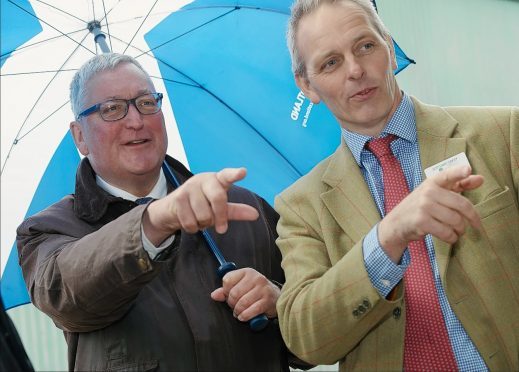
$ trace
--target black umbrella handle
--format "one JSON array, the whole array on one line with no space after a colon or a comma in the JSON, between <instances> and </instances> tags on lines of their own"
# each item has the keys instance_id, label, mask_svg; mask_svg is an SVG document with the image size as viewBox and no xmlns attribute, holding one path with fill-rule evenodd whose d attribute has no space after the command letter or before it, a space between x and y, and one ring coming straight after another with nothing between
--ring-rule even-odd
<instances>
[{"instance_id":1,"label":"black umbrella handle","mask_svg":"<svg viewBox=\"0 0 519 372\"><path fill-rule=\"evenodd\" d=\"M248 321L249 326L251 330L257 332L262 330L268 325L269 321L265 314L259 314L253 318ZM232 271L237 270L236 265L232 262L225 262L216 270L220 278L224 279L223 278L228 272Z\"/></svg>"}]
</instances>

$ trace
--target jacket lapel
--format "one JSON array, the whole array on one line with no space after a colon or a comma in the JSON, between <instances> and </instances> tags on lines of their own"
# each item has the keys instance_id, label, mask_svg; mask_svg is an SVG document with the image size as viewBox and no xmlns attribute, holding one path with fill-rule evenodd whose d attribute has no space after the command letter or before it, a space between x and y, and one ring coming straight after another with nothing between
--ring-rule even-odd
<instances>
[{"instance_id":1,"label":"jacket lapel","mask_svg":"<svg viewBox=\"0 0 519 372\"><path fill-rule=\"evenodd\" d=\"M464 138L453 138L457 125L457 121L444 110L440 107L436 106L425 105L413 97L416 119L419 149L422 166L422 179L426 180L423 170L429 167L455 155L466 151L466 143ZM436 256L442 282L445 282L445 275L451 251L451 245L433 237Z\"/></svg>"},{"instance_id":2,"label":"jacket lapel","mask_svg":"<svg viewBox=\"0 0 519 372\"><path fill-rule=\"evenodd\" d=\"M331 189L320 196L331 214L347 235L355 242L363 238L375 224L380 221L380 215L360 169L347 146L342 142L332 157L328 166L322 178L323 182L329 185ZM412 97L415 110L420 157L422 168L422 179L426 179L423 170L443 160L465 151L466 147L465 139L453 137L457 124L456 120L440 107L427 105ZM443 282L452 246L436 238L433 238L440 275Z\"/></svg>"},{"instance_id":3,"label":"jacket lapel","mask_svg":"<svg viewBox=\"0 0 519 372\"><path fill-rule=\"evenodd\" d=\"M329 185L332 189L321 194L321 198L331 214L347 235L355 242L360 240L380 219L380 215L359 167L347 146L341 142L322 177L323 182Z\"/></svg>"}]
</instances>

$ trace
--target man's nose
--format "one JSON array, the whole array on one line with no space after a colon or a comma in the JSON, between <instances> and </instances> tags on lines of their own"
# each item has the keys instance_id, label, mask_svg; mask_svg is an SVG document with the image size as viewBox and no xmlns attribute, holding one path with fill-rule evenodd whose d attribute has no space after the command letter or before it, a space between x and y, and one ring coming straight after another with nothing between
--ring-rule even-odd
<instances>
[{"instance_id":1,"label":"man's nose","mask_svg":"<svg viewBox=\"0 0 519 372\"><path fill-rule=\"evenodd\" d=\"M360 60L356 57L354 56L350 56L352 57L348 58L345 64L347 70L348 78L348 79L353 80L357 80L362 78L364 74L364 69L362 65Z\"/></svg>"},{"instance_id":2,"label":"man's nose","mask_svg":"<svg viewBox=\"0 0 519 372\"><path fill-rule=\"evenodd\" d=\"M137 109L134 104L129 104L127 116L123 119L125 120L125 125L127 128L138 129L142 128L144 126L144 122L142 116L142 115Z\"/></svg>"}]
</instances>

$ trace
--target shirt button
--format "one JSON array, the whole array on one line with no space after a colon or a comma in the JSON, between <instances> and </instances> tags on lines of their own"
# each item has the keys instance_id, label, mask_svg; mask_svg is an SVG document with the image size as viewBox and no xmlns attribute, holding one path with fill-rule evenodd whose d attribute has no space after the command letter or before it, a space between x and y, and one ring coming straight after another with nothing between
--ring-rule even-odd
<instances>
[{"instance_id":1,"label":"shirt button","mask_svg":"<svg viewBox=\"0 0 519 372\"><path fill-rule=\"evenodd\" d=\"M396 307L393 311L393 315L394 319L398 320L400 318L401 314L401 309L400 307Z\"/></svg>"}]
</instances>

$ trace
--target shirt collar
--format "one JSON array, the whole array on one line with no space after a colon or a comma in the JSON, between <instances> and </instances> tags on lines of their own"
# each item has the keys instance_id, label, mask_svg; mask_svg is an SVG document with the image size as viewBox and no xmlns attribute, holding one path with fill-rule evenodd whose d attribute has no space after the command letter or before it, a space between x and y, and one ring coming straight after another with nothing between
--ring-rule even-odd
<instances>
[{"instance_id":1,"label":"shirt collar","mask_svg":"<svg viewBox=\"0 0 519 372\"><path fill-rule=\"evenodd\" d=\"M416 123L413 103L409 96L405 93L404 93L401 101L396 110L379 137L384 137L389 134L393 134L410 142L416 142L417 138ZM365 145L372 137L349 131L343 127L341 131L343 139L350 150L359 166L361 165L361 154Z\"/></svg>"},{"instance_id":2,"label":"shirt collar","mask_svg":"<svg viewBox=\"0 0 519 372\"><path fill-rule=\"evenodd\" d=\"M116 187L110 184L103 179L98 175L96 175L96 181L97 185L110 194L117 197L120 197L127 200L134 201L140 198L122 189ZM151 197L154 199L159 199L165 197L167 194L167 182L164 174L162 169L161 169L159 177L154 187L151 191L146 197Z\"/></svg>"}]
</instances>

